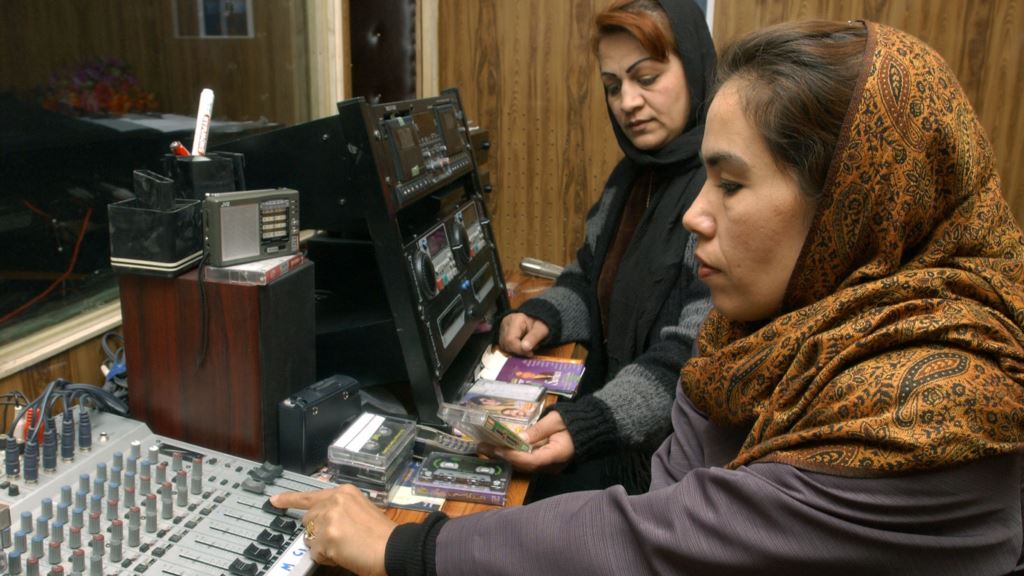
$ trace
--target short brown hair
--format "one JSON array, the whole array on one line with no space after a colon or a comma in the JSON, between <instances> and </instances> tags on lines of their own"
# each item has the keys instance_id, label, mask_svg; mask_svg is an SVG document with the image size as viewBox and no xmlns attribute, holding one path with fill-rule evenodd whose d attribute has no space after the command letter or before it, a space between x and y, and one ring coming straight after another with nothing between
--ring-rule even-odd
<instances>
[{"instance_id":1,"label":"short brown hair","mask_svg":"<svg viewBox=\"0 0 1024 576\"><path fill-rule=\"evenodd\" d=\"M740 39L725 49L718 62L716 91L733 77L745 82L739 92L746 116L763 136L775 161L797 178L803 192L814 199L820 197L861 69L867 42L867 30L862 22L803 21L767 27Z\"/></svg>"},{"instance_id":2,"label":"short brown hair","mask_svg":"<svg viewBox=\"0 0 1024 576\"><path fill-rule=\"evenodd\" d=\"M659 61L667 61L671 52L677 51L676 42L667 14L656 0L617 0L596 15L594 21L594 33L591 40L593 53L597 54L601 39L615 33L626 33L636 39L648 54Z\"/></svg>"}]
</instances>

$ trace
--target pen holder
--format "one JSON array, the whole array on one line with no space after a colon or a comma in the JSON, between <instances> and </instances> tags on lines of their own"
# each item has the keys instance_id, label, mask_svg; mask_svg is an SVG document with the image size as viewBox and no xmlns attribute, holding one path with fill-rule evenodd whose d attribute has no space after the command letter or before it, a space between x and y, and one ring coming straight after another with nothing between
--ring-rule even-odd
<instances>
[{"instance_id":1,"label":"pen holder","mask_svg":"<svg viewBox=\"0 0 1024 576\"><path fill-rule=\"evenodd\" d=\"M141 206L147 206L156 210L173 210L175 197L175 184L173 180L148 170L136 170L133 174L133 181L134 193Z\"/></svg>"},{"instance_id":2,"label":"pen holder","mask_svg":"<svg viewBox=\"0 0 1024 576\"><path fill-rule=\"evenodd\" d=\"M110 240L111 266L114 271L169 277L175 276L195 266L203 256L202 222L202 201L188 199L173 200L169 209L160 209L149 205L139 198L133 198L108 205Z\"/></svg>"},{"instance_id":3,"label":"pen holder","mask_svg":"<svg viewBox=\"0 0 1024 576\"><path fill-rule=\"evenodd\" d=\"M228 192L245 190L244 169L244 155L240 153L226 152L210 152L204 156L179 156L168 154L163 157L164 173L173 180L179 198L202 200L208 193Z\"/></svg>"}]
</instances>

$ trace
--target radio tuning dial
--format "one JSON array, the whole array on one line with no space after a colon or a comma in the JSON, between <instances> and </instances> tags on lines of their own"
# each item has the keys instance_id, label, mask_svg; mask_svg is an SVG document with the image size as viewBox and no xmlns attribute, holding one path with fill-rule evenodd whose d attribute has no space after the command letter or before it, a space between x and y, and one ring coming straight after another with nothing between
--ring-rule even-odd
<instances>
[{"instance_id":1,"label":"radio tuning dial","mask_svg":"<svg viewBox=\"0 0 1024 576\"><path fill-rule=\"evenodd\" d=\"M416 281L427 298L433 298L437 293L436 278L434 266L427 254L418 250L413 257L413 270Z\"/></svg>"}]
</instances>

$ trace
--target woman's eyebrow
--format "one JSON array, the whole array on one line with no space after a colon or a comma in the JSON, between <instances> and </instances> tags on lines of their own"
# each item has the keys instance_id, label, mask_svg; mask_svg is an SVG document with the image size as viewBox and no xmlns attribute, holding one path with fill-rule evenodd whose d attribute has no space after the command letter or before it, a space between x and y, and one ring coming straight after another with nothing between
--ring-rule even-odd
<instances>
[{"instance_id":1,"label":"woman's eyebrow","mask_svg":"<svg viewBox=\"0 0 1024 576\"><path fill-rule=\"evenodd\" d=\"M635 67L644 62L650 60L655 59L651 56L646 56L636 61L628 67L625 71L627 75L631 73ZM611 76L617 78L619 77L615 73L608 71L602 70L601 73L602 76Z\"/></svg>"},{"instance_id":2,"label":"woman's eyebrow","mask_svg":"<svg viewBox=\"0 0 1024 576\"><path fill-rule=\"evenodd\" d=\"M717 167L721 165L731 166L738 169L749 170L749 163L740 156L730 152L713 152L709 154L698 153L703 164L707 167Z\"/></svg>"}]
</instances>

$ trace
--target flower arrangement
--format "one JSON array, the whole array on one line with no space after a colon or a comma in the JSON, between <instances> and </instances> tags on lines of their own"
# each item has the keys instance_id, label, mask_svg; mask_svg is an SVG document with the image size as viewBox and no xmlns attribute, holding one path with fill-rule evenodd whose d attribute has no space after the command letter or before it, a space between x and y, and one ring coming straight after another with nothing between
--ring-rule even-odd
<instances>
[{"instance_id":1,"label":"flower arrangement","mask_svg":"<svg viewBox=\"0 0 1024 576\"><path fill-rule=\"evenodd\" d=\"M114 58L97 58L68 68L53 74L42 91L41 104L46 109L72 115L95 114L121 114L129 112L149 112L158 110L158 102L155 95L142 89L130 67L122 61Z\"/></svg>"}]
</instances>

